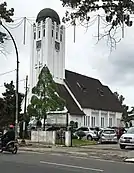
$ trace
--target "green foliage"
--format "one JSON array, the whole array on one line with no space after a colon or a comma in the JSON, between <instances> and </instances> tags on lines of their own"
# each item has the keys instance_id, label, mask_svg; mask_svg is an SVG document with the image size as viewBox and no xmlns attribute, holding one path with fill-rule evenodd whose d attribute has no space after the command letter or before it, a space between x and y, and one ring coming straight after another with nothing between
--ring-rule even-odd
<instances>
[{"instance_id":1,"label":"green foliage","mask_svg":"<svg viewBox=\"0 0 134 173\"><path fill-rule=\"evenodd\" d=\"M13 22L12 17L14 14L14 9L12 8L8 10L7 7L7 3L5 2L1 3L0 4L0 13L1 19L3 19L7 22L9 22L7 23ZM7 40L7 34L4 33L0 31L0 43L4 43L5 40Z\"/></svg>"},{"instance_id":2,"label":"green foliage","mask_svg":"<svg viewBox=\"0 0 134 173\"><path fill-rule=\"evenodd\" d=\"M13 82L12 80L8 85L8 83L4 83L5 88L5 92L3 94L2 92L3 98L0 98L0 126L2 126L2 127L7 125L11 123L14 124L15 122L16 105L15 85L14 87ZM21 120L22 116L20 115L21 109L21 104L24 97L24 94L20 93L19 94L19 120Z\"/></svg>"},{"instance_id":3,"label":"green foliage","mask_svg":"<svg viewBox=\"0 0 134 173\"><path fill-rule=\"evenodd\" d=\"M71 7L74 11L70 13L67 11L65 16L63 19L64 22L72 21L70 22L73 24L74 19L78 19L82 22L85 21L89 22L90 20L91 11L92 12L96 12L100 10L104 12L106 14L106 18L105 19L107 23L111 23L112 25L111 29L116 28L116 27L121 25L123 22L128 26L132 26L132 22L130 19L130 14L133 14L134 12L134 1L132 0L102 0L101 2L97 0L61 0L62 2L63 7Z\"/></svg>"},{"instance_id":4,"label":"green foliage","mask_svg":"<svg viewBox=\"0 0 134 173\"><path fill-rule=\"evenodd\" d=\"M130 117L129 119L128 112L129 106L128 106L124 104L123 103L125 99L123 96L124 95L119 95L119 93L118 92L114 92L114 94L119 101L123 108L122 120L126 123L125 124L130 121Z\"/></svg>"},{"instance_id":5,"label":"green foliage","mask_svg":"<svg viewBox=\"0 0 134 173\"><path fill-rule=\"evenodd\" d=\"M46 119L46 113L50 111L59 111L64 110L65 102L64 100L57 95L57 86L53 79L51 74L49 70L46 66L44 66L41 71L40 76L39 74L37 85L32 89L32 93L33 95L31 99L31 103L27 108L28 114L31 116L38 117L39 119L44 118Z\"/></svg>"}]
</instances>

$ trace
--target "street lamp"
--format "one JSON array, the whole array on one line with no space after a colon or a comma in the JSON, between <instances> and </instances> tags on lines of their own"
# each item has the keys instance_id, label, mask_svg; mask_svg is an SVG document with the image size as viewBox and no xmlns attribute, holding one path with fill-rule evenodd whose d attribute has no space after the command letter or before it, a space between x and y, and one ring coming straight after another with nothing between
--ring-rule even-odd
<instances>
[{"instance_id":1,"label":"street lamp","mask_svg":"<svg viewBox=\"0 0 134 173\"><path fill-rule=\"evenodd\" d=\"M2 23L2 21L0 21L0 25L7 31L11 38L13 42L16 54L17 65L16 72L16 109L15 124L15 137L17 140L18 136L18 111L19 113L18 108L18 90L19 76L19 58L17 46L14 38L10 32Z\"/></svg>"}]
</instances>

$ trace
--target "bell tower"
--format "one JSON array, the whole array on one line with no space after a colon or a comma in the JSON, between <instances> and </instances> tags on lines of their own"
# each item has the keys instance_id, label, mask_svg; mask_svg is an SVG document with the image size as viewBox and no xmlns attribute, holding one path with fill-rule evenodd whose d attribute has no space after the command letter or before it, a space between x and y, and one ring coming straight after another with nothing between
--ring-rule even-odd
<instances>
[{"instance_id":1,"label":"bell tower","mask_svg":"<svg viewBox=\"0 0 134 173\"><path fill-rule=\"evenodd\" d=\"M46 64L50 71L56 83L60 83L63 84L63 80L65 79L65 27L61 24L59 15L53 10L49 8L45 8L38 13L36 21L33 26L32 29L32 41L31 46L32 46L31 50L30 67L30 89L32 89L36 84L37 83L39 74L43 66Z\"/></svg>"}]
</instances>

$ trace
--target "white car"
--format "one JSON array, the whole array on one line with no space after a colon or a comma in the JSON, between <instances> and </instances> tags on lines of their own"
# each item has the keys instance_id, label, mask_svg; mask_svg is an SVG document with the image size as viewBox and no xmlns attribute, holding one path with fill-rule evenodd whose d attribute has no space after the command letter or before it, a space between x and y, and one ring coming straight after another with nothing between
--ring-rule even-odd
<instances>
[{"instance_id":1,"label":"white car","mask_svg":"<svg viewBox=\"0 0 134 173\"><path fill-rule=\"evenodd\" d=\"M77 129L76 130L74 134L76 137L77 135L78 130L79 131L83 131L85 134L86 139L91 140L97 140L98 136L96 134L93 130L90 129L92 128L86 127L81 127Z\"/></svg>"},{"instance_id":2,"label":"white car","mask_svg":"<svg viewBox=\"0 0 134 173\"><path fill-rule=\"evenodd\" d=\"M134 146L134 127L132 127L128 129L126 133L121 136L119 140L119 144L121 149L125 149L126 146Z\"/></svg>"}]
</instances>

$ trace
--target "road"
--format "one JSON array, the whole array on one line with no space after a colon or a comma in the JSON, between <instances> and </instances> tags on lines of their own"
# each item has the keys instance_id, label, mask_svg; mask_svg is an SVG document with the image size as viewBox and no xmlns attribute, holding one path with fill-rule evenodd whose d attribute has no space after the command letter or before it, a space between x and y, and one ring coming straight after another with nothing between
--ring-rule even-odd
<instances>
[{"instance_id":1,"label":"road","mask_svg":"<svg viewBox=\"0 0 134 173\"><path fill-rule=\"evenodd\" d=\"M43 172L50 173L75 173L73 172L80 173L102 173L100 172L107 173L120 173L118 172L125 173L133 173L134 171L134 164L129 164L109 161L99 160L92 158L86 158L71 156L72 155L69 156L61 154L57 154L47 153L43 154L28 152L27 153L23 152L19 152L17 155L7 154L6 153L0 154L0 172L9 173L38 173L45 173Z\"/></svg>"}]
</instances>

